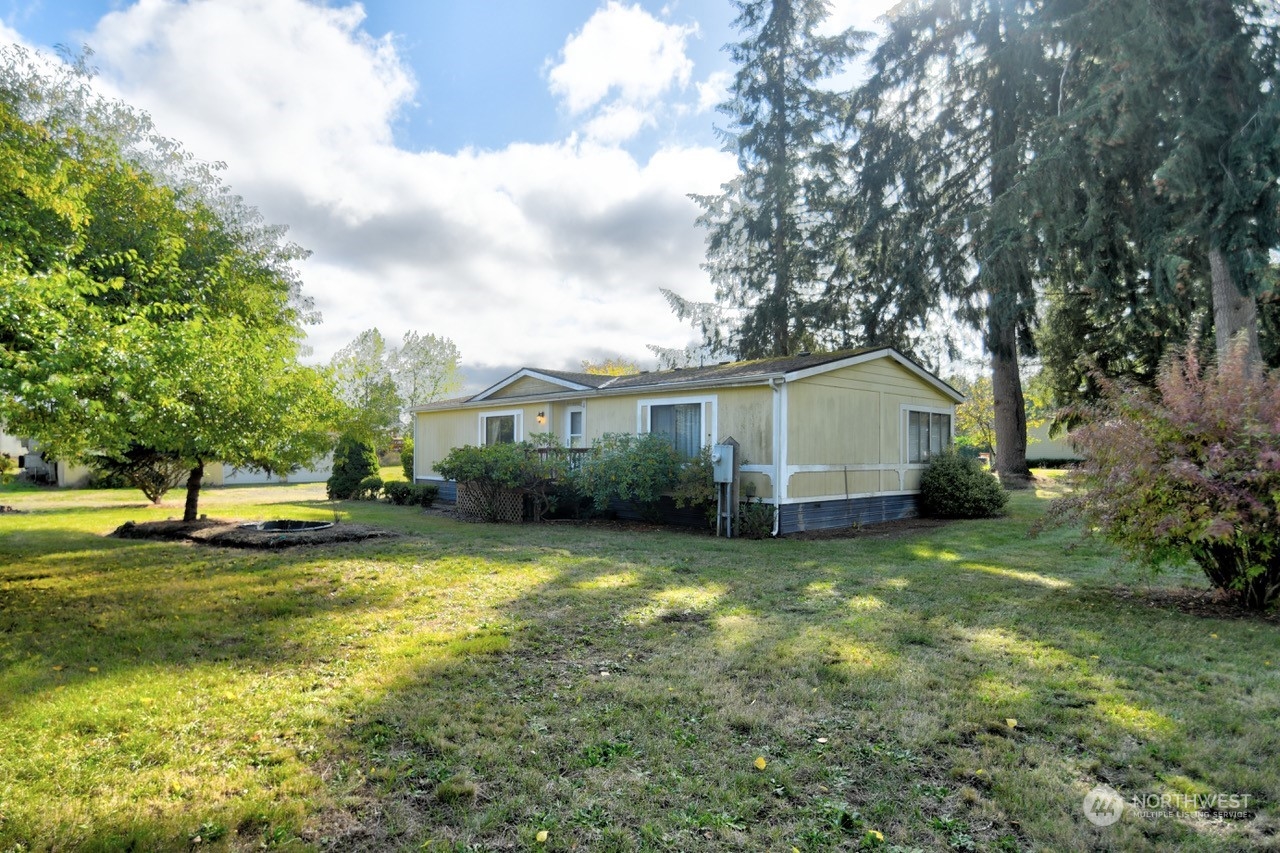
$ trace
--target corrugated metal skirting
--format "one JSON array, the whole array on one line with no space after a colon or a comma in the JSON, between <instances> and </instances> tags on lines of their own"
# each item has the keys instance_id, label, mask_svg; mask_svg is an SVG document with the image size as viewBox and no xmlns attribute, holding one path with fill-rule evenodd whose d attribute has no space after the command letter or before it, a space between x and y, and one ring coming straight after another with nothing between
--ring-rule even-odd
<instances>
[{"instance_id":1,"label":"corrugated metal skirting","mask_svg":"<svg viewBox=\"0 0 1280 853\"><path fill-rule=\"evenodd\" d=\"M862 525L918 517L917 494L868 497L845 500L834 500L782 505L780 531L784 534L803 531L849 527L856 523Z\"/></svg>"},{"instance_id":2,"label":"corrugated metal skirting","mask_svg":"<svg viewBox=\"0 0 1280 853\"><path fill-rule=\"evenodd\" d=\"M438 500L443 502L456 503L457 497L457 483L451 480L447 481L443 480L422 478L418 478L415 482L422 483L430 483L438 486Z\"/></svg>"}]
</instances>

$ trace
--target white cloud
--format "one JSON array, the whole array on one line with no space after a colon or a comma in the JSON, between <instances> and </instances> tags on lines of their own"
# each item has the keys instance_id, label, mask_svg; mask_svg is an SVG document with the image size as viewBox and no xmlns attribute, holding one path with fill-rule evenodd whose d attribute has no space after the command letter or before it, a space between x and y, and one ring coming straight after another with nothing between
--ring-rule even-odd
<instances>
[{"instance_id":1,"label":"white cloud","mask_svg":"<svg viewBox=\"0 0 1280 853\"><path fill-rule=\"evenodd\" d=\"M593 15L579 32L568 37L562 52L562 60L550 69L548 76L552 91L563 99L571 113L577 114L602 102L613 92L624 103L641 104L654 102L673 86L687 86L694 64L685 54L685 41L697 32L697 27L666 24L652 16L638 5L630 6L611 0Z\"/></svg>"},{"instance_id":2,"label":"white cloud","mask_svg":"<svg viewBox=\"0 0 1280 853\"><path fill-rule=\"evenodd\" d=\"M564 96L590 104L585 135L554 144L511 144L497 151L413 152L395 147L391 126L414 96L414 83L391 40L363 32L361 6L322 6L298 0L146 0L105 17L89 38L106 84L124 99L151 112L161 132L179 139L198 156L228 162L228 182L272 221L288 223L294 239L315 252L301 267L306 288L326 319L310 336L317 356L324 359L363 329L376 326L393 340L409 329L453 337L467 366L531 364L560 368L606 352L644 359L646 342L683 346L691 333L667 310L659 286L707 299L712 289L700 267L704 245L687 192L712 192L733 173L733 158L708 148L661 148L645 163L615 145L652 119L646 101L689 78L681 46L690 29L637 22L635 10L612 3L594 17L631 21L647 46L628 58L657 57L666 69L646 78L637 67L618 71L595 101L563 71ZM590 23L567 43L563 67L585 61L596 32Z\"/></svg>"},{"instance_id":3,"label":"white cloud","mask_svg":"<svg viewBox=\"0 0 1280 853\"><path fill-rule=\"evenodd\" d=\"M698 100L697 107L697 112L701 113L713 110L728 97L729 89L733 80L733 72L722 70L714 72L704 81L697 83Z\"/></svg>"}]
</instances>

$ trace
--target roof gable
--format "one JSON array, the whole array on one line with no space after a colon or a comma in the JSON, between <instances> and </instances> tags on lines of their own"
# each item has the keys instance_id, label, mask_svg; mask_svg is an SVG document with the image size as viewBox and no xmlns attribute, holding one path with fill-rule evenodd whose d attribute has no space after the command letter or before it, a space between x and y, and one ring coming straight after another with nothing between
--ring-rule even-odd
<instances>
[{"instance_id":1,"label":"roof gable","mask_svg":"<svg viewBox=\"0 0 1280 853\"><path fill-rule=\"evenodd\" d=\"M470 398L469 401L481 401L497 397L514 396L522 396L519 392L505 394L501 393L525 379L531 379L543 384L530 389L529 394L546 393L555 393L567 391L584 391L596 388L603 384L610 377L596 377L592 375L542 370L530 368L523 368Z\"/></svg>"}]
</instances>

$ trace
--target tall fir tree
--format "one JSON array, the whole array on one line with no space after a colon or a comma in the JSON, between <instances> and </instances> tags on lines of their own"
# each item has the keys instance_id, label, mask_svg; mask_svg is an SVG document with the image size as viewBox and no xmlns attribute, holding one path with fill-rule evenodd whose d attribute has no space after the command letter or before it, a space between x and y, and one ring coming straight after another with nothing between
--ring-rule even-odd
<instances>
[{"instance_id":1,"label":"tall fir tree","mask_svg":"<svg viewBox=\"0 0 1280 853\"><path fill-rule=\"evenodd\" d=\"M698 222L708 229L706 268L716 286L715 310L708 316L708 305L688 302L668 292L677 314L699 326L709 344L746 358L788 355L819 343L823 297L840 246L832 212L840 181L840 127L848 100L825 84L858 52L862 35L850 30L829 36L818 33L829 12L825 0L735 0L735 26L745 37L727 48L737 68L728 101L719 107L732 121L721 133L739 162L740 174L714 196L694 196L704 211Z\"/></svg>"},{"instance_id":2,"label":"tall fir tree","mask_svg":"<svg viewBox=\"0 0 1280 853\"><path fill-rule=\"evenodd\" d=\"M1031 163L1030 140L1055 101L1058 79L1052 60L1055 50L1034 23L1044 4L1035 0L908 0L890 11L887 33L872 58L872 75L857 95L858 140L854 152L861 187L852 198L870 198L880 209L878 218L892 225L881 262L917 299L953 307L955 314L981 333L991 360L997 453L995 467L1007 484L1016 485L1027 480L1025 411L1019 367L1020 355L1034 352L1035 288L1037 247L1027 223L1033 206L1021 182Z\"/></svg>"},{"instance_id":3,"label":"tall fir tree","mask_svg":"<svg viewBox=\"0 0 1280 853\"><path fill-rule=\"evenodd\" d=\"M1275 270L1269 255L1280 243L1280 104L1275 95L1280 79L1280 35L1273 5L1252 0L1155 0L1139 4L1073 0L1058 4L1054 23L1061 43L1066 44L1058 115L1044 126L1040 173L1031 182L1044 203L1041 227L1053 266L1043 338L1048 369L1061 396L1093 395L1088 367L1152 382L1166 347L1214 331L1220 352L1234 336L1244 335L1252 362L1278 350L1273 340L1260 349L1258 310L1274 313ZM1276 325L1264 316L1263 331Z\"/></svg>"}]
</instances>

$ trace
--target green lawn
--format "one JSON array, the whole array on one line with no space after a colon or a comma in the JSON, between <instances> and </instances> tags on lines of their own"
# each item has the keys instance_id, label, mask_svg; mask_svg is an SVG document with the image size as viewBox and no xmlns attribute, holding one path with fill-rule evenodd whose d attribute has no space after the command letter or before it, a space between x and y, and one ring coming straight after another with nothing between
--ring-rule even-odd
<instances>
[{"instance_id":1,"label":"green lawn","mask_svg":"<svg viewBox=\"0 0 1280 853\"><path fill-rule=\"evenodd\" d=\"M118 523L180 515L180 495L154 509L130 491L0 491L0 500L26 512L0 515L0 849L298 849L857 850L1276 849L1280 843L1280 629L1273 620L1201 618L1113 593L1118 584L1138 584L1109 550L1066 531L1027 538L1053 487L1015 496L1011 519L960 523L898 539L727 541L684 533L641 533L578 525L490 526L461 524L390 505L324 502L322 484L209 490L200 508L214 517L344 519L393 527L409 535L389 542L272 554L103 538ZM1116 825L1098 829L1086 820L1081 801L1098 782L1134 794L1248 794L1252 822L1126 813ZM1161 584L1202 586L1197 573L1177 570Z\"/></svg>"}]
</instances>

